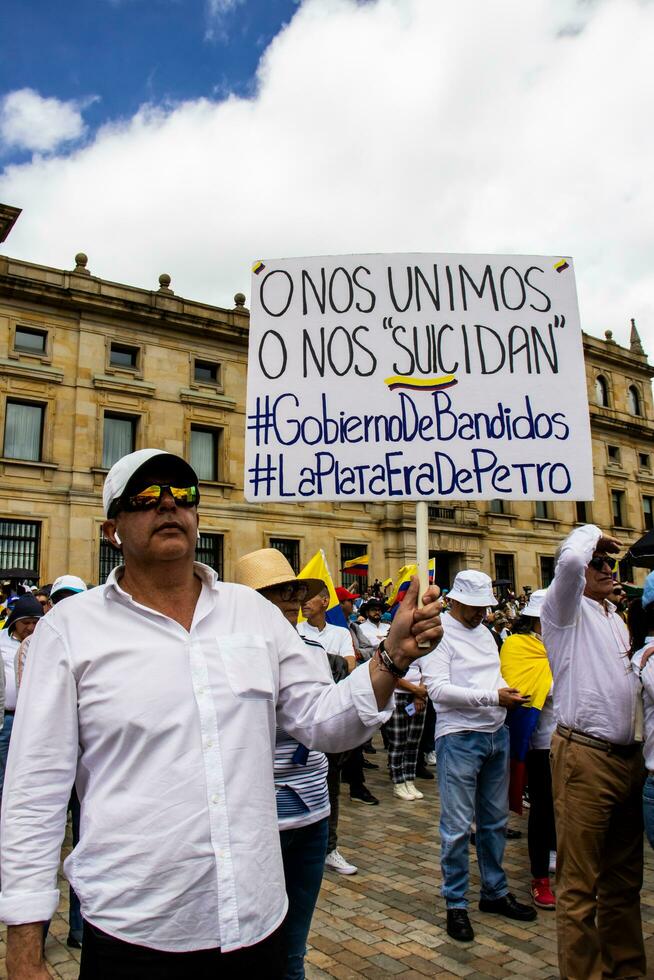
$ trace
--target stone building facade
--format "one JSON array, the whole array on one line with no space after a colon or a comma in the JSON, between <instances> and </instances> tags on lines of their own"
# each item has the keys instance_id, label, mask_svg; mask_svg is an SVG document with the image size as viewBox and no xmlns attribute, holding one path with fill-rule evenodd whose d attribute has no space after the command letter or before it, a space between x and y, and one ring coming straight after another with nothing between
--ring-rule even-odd
<instances>
[{"instance_id":1,"label":"stone building facade","mask_svg":"<svg viewBox=\"0 0 654 980\"><path fill-rule=\"evenodd\" d=\"M160 276L158 288L146 291L93 276L86 256L80 253L69 272L0 256L0 566L32 566L43 583L67 571L95 583L102 581L118 557L101 538L101 489L104 476L115 457L132 448L156 445L189 458L201 474L200 538L198 556L229 580L240 554L269 545L280 547L298 568L322 546L336 579L344 560L369 551L371 576L390 577L415 555L414 508L407 503L250 505L243 498L243 477L248 318L244 295L237 293L233 309L222 309L175 296L168 275ZM447 586L459 568L477 566L520 587L548 584L557 542L579 521L592 520L630 544L652 525L654 502L654 415L651 380L654 375L632 323L630 347L585 335L584 344L593 441L595 501L586 503L473 502L433 501L430 505L430 551L436 555L438 582ZM6 237L19 212L0 206L0 240Z\"/></svg>"}]
</instances>

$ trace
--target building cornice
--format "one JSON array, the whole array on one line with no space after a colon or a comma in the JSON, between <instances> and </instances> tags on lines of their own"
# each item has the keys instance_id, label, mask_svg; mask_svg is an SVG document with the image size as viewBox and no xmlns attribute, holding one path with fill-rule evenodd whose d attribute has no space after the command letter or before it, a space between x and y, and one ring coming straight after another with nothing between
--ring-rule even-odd
<instances>
[{"instance_id":1,"label":"building cornice","mask_svg":"<svg viewBox=\"0 0 654 980\"><path fill-rule=\"evenodd\" d=\"M160 332L168 327L172 331L194 336L202 336L241 347L248 342L249 313L243 305L229 310L178 297L169 290L160 289L153 291L116 283L93 276L85 272L60 270L28 263L0 256L0 297L30 304L47 305L80 317L120 320L120 322L154 327Z\"/></svg>"},{"instance_id":2,"label":"building cornice","mask_svg":"<svg viewBox=\"0 0 654 980\"><path fill-rule=\"evenodd\" d=\"M583 333L583 345L586 364L591 364L601 370L603 364L612 366L624 375L630 373L643 375L648 378L654 378L654 366L649 363L646 355L635 354L627 348L623 347L612 341L611 342Z\"/></svg>"},{"instance_id":3,"label":"building cornice","mask_svg":"<svg viewBox=\"0 0 654 980\"><path fill-rule=\"evenodd\" d=\"M590 404L590 414L591 430L598 431L618 432L627 439L636 437L650 440L654 439L654 425L645 419L630 415L605 407L600 408Z\"/></svg>"},{"instance_id":4,"label":"building cornice","mask_svg":"<svg viewBox=\"0 0 654 980\"><path fill-rule=\"evenodd\" d=\"M0 358L0 372L2 374L32 381L39 381L47 383L62 383L64 379L64 371L59 368L35 362L31 362L27 364L4 358Z\"/></svg>"},{"instance_id":5,"label":"building cornice","mask_svg":"<svg viewBox=\"0 0 654 980\"><path fill-rule=\"evenodd\" d=\"M22 209L0 203L0 243L4 242L10 233L15 223L22 212Z\"/></svg>"}]
</instances>

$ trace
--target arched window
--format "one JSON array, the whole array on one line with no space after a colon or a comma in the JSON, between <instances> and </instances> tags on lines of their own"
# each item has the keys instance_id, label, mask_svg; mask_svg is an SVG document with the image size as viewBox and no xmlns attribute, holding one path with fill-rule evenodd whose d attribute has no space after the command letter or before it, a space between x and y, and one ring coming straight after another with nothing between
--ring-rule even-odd
<instances>
[{"instance_id":1,"label":"arched window","mask_svg":"<svg viewBox=\"0 0 654 980\"><path fill-rule=\"evenodd\" d=\"M628 405L629 413L635 416L641 416L640 396L637 388L632 384L628 389L627 395Z\"/></svg>"},{"instance_id":2,"label":"arched window","mask_svg":"<svg viewBox=\"0 0 654 980\"><path fill-rule=\"evenodd\" d=\"M602 375L598 375L595 382L595 395L597 404L602 407L608 407L609 403L608 394L608 386L606 380Z\"/></svg>"}]
</instances>

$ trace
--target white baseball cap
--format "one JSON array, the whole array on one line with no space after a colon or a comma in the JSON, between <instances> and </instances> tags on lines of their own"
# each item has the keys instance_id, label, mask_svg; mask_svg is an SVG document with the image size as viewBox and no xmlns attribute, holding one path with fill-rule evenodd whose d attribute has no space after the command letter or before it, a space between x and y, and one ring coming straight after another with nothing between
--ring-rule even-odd
<instances>
[{"instance_id":1,"label":"white baseball cap","mask_svg":"<svg viewBox=\"0 0 654 980\"><path fill-rule=\"evenodd\" d=\"M547 589L541 589L530 593L528 603L520 612L521 615L537 618L540 618L542 606L547 593Z\"/></svg>"},{"instance_id":2,"label":"white baseball cap","mask_svg":"<svg viewBox=\"0 0 654 980\"><path fill-rule=\"evenodd\" d=\"M148 463L155 458L161 458L166 468L176 473L173 478L182 481L177 485L184 486L198 486L198 477L194 470L183 458L160 449L146 448L134 452L120 458L111 468L106 476L103 488L103 504L105 515L109 517L112 506L124 493L130 480Z\"/></svg>"},{"instance_id":3,"label":"white baseball cap","mask_svg":"<svg viewBox=\"0 0 654 980\"><path fill-rule=\"evenodd\" d=\"M480 571L472 570L464 570L456 575L452 588L448 593L448 599L458 601L465 605L481 607L496 606L497 602L492 590L492 582L489 576Z\"/></svg>"},{"instance_id":4,"label":"white baseball cap","mask_svg":"<svg viewBox=\"0 0 654 980\"><path fill-rule=\"evenodd\" d=\"M50 595L51 599L58 591L71 591L77 593L87 591L87 587L84 581L79 577L72 575L62 575L55 580L51 588Z\"/></svg>"}]
</instances>

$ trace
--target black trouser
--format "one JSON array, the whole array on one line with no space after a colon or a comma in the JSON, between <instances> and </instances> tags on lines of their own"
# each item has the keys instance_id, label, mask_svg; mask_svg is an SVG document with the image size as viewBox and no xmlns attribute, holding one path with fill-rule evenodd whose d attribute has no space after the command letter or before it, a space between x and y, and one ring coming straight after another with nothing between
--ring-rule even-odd
<instances>
[{"instance_id":1,"label":"black trouser","mask_svg":"<svg viewBox=\"0 0 654 980\"><path fill-rule=\"evenodd\" d=\"M418 768L424 765L424 754L435 751L435 730L436 716L432 701L428 697L426 708L424 725L418 752Z\"/></svg>"},{"instance_id":2,"label":"black trouser","mask_svg":"<svg viewBox=\"0 0 654 980\"><path fill-rule=\"evenodd\" d=\"M528 848L533 879L549 877L549 852L556 849L556 840L549 750L531 750L527 753L526 762L530 805L528 821Z\"/></svg>"},{"instance_id":3,"label":"black trouser","mask_svg":"<svg viewBox=\"0 0 654 980\"><path fill-rule=\"evenodd\" d=\"M329 831L327 849L327 853L330 853L337 848L338 836L339 801L341 778L341 770L344 759L344 753L337 754L328 754L328 770L327 781L330 804Z\"/></svg>"},{"instance_id":4,"label":"black trouser","mask_svg":"<svg viewBox=\"0 0 654 980\"><path fill-rule=\"evenodd\" d=\"M242 980L246 977L268 980L283 980L286 961L281 928L260 943L228 953L222 953L219 948L188 952L165 952L125 942L110 936L85 921L79 980L192 980Z\"/></svg>"},{"instance_id":5,"label":"black trouser","mask_svg":"<svg viewBox=\"0 0 654 980\"><path fill-rule=\"evenodd\" d=\"M365 784L364 770L363 765L364 757L362 745L352 750L342 766L342 780L350 784L350 791L360 791Z\"/></svg>"}]
</instances>

